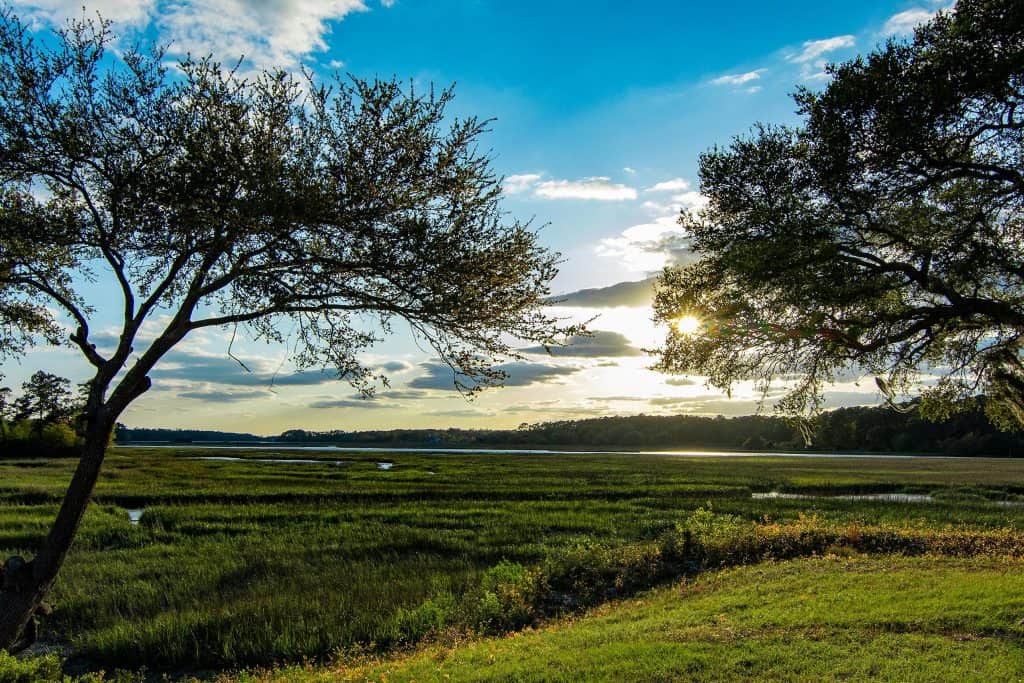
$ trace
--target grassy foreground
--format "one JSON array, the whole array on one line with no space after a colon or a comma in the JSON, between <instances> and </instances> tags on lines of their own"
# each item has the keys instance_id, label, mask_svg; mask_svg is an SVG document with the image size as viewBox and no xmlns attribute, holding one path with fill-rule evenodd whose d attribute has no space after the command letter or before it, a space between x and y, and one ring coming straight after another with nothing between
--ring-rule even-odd
<instances>
[{"instance_id":1,"label":"grassy foreground","mask_svg":"<svg viewBox=\"0 0 1024 683\"><path fill-rule=\"evenodd\" d=\"M1011 681L1024 679L1024 628L1017 622L1024 613L1024 562L1001 560L962 560L939 558L830 557L774 563L719 571L604 607L583 618L563 621L537 630L455 646L432 646L407 657L355 667L286 669L257 679L294 683L315 683L339 680L404 681L578 681L770 680Z\"/></svg>"},{"instance_id":2,"label":"grassy foreground","mask_svg":"<svg viewBox=\"0 0 1024 683\"><path fill-rule=\"evenodd\" d=\"M499 633L570 614L700 571L781 558L847 551L968 558L989 564L1024 555L1024 461L968 459L679 458L629 455L523 456L236 451L212 453L247 458L241 462L193 460L211 451L116 449L53 597L57 611L45 626L45 636L85 666L110 670L117 667L183 672L281 665L306 660L329 665L375 655L384 657L450 633ZM0 461L0 552L30 554L52 518L73 464L65 460ZM931 494L934 503L905 503L836 497L891 492ZM821 498L756 500L750 494L767 491L813 494ZM254 459L275 457L323 459L315 463L275 464ZM140 525L130 525L126 508L144 508ZM1007 583L1000 591L1010 597L1018 587ZM378 469L379 460L394 463L390 470Z\"/></svg>"}]
</instances>

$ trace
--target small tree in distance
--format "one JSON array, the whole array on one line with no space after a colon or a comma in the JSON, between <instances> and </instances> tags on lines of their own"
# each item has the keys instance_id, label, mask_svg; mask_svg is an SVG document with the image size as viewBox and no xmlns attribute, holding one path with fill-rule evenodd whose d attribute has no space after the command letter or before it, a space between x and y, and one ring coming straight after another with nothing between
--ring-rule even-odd
<instances>
[{"instance_id":1,"label":"small tree in distance","mask_svg":"<svg viewBox=\"0 0 1024 683\"><path fill-rule=\"evenodd\" d=\"M925 414L938 419L966 406L982 391L990 418L1006 429L1024 426L1024 4L1016 0L960 0L954 10L939 13L907 42L891 41L867 56L829 67L833 80L820 94L803 89L794 96L805 122L797 128L758 126L751 135L705 153L700 160L701 189L710 202L701 215L680 218L699 260L688 266L665 270L655 300L656 319L670 325L659 366L666 371L707 375L710 384L727 390L737 381L751 380L763 389L782 381L790 388L778 405L785 412L804 414L820 409L823 387L848 371L875 374L880 390L890 399L920 392ZM670 324L684 316L698 316L704 324L696 333Z\"/></svg>"},{"instance_id":2,"label":"small tree in distance","mask_svg":"<svg viewBox=\"0 0 1024 683\"><path fill-rule=\"evenodd\" d=\"M394 318L405 320L453 370L465 391L502 381L494 360L514 353L509 337L550 345L576 331L541 311L559 256L543 248L527 225L502 223L499 181L475 146L487 123L474 119L445 121L451 90L420 95L391 81L336 80L329 86L268 71L248 80L208 59L185 59L169 74L159 50L130 49L115 60L105 49L112 37L107 22L72 22L51 44L36 43L16 16L3 9L0 24L0 351L18 351L39 335L52 339L59 331L46 306L55 307L73 323L69 340L94 369L83 411L85 447L51 531L31 562L9 561L0 594L0 648L17 648L28 620L54 582L92 494L117 417L150 387L149 373L169 350L194 330L247 324L257 338L281 343L284 320L295 326L297 367L336 367L341 378L366 391L375 375L359 362L359 353L378 340L358 318L371 313L385 334ZM120 337L111 349L98 348L90 336L91 307L75 285L108 275L122 297ZM150 341L142 342L138 333L147 322L156 329Z\"/></svg>"},{"instance_id":3,"label":"small tree in distance","mask_svg":"<svg viewBox=\"0 0 1024 683\"><path fill-rule=\"evenodd\" d=\"M22 386L22 394L13 402L14 420L32 420L33 430L38 435L42 434L43 427L69 418L74 410L69 380L41 370L34 373Z\"/></svg>"}]
</instances>

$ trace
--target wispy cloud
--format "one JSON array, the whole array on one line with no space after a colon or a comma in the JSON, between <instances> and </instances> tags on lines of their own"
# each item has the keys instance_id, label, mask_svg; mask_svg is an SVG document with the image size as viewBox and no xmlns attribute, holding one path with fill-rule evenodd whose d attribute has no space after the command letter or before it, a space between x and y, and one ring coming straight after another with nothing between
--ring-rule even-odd
<instances>
[{"instance_id":1,"label":"wispy cloud","mask_svg":"<svg viewBox=\"0 0 1024 683\"><path fill-rule=\"evenodd\" d=\"M176 395L181 398L199 400L217 403L236 402L253 399L268 398L273 395L267 391L254 391L234 392L210 389L212 390L201 390L180 392Z\"/></svg>"},{"instance_id":2,"label":"wispy cloud","mask_svg":"<svg viewBox=\"0 0 1024 683\"><path fill-rule=\"evenodd\" d=\"M650 306L653 298L654 288L654 278L648 278L643 280L617 283L608 287L584 289L549 298L548 303L556 305L585 308L638 307Z\"/></svg>"},{"instance_id":3,"label":"wispy cloud","mask_svg":"<svg viewBox=\"0 0 1024 683\"><path fill-rule=\"evenodd\" d=\"M682 178L674 178L674 179L663 181L645 189L645 192L651 193L666 192L680 192L689 190L691 186L690 182Z\"/></svg>"},{"instance_id":4,"label":"wispy cloud","mask_svg":"<svg viewBox=\"0 0 1024 683\"><path fill-rule=\"evenodd\" d=\"M763 74L767 72L767 69L762 68L747 72L738 74L727 74L711 80L712 85L721 85L740 86L760 79Z\"/></svg>"},{"instance_id":5,"label":"wispy cloud","mask_svg":"<svg viewBox=\"0 0 1024 683\"><path fill-rule=\"evenodd\" d=\"M524 353L540 354L563 357L616 357L639 356L644 355L642 350L634 346L626 336L618 332L599 330L595 330L588 336L575 336L568 340L566 346L554 346L548 349L538 346L521 349Z\"/></svg>"},{"instance_id":6,"label":"wispy cloud","mask_svg":"<svg viewBox=\"0 0 1024 683\"><path fill-rule=\"evenodd\" d=\"M614 258L627 267L636 272L647 273L658 270L667 264L684 260L689 252L689 242L688 237L679 225L676 216L662 216L649 223L640 224L629 227L617 237L603 239L596 248L597 255Z\"/></svg>"},{"instance_id":7,"label":"wispy cloud","mask_svg":"<svg viewBox=\"0 0 1024 683\"><path fill-rule=\"evenodd\" d=\"M542 182L536 185L534 192L536 196L547 199L576 199L606 201L619 201L636 199L637 195L636 189L625 185L612 182L609 177L595 176L576 180L551 180Z\"/></svg>"},{"instance_id":8,"label":"wispy cloud","mask_svg":"<svg viewBox=\"0 0 1024 683\"><path fill-rule=\"evenodd\" d=\"M401 407L397 404L394 404L362 399L330 399L310 402L309 407L313 409L334 409L338 408L359 409L387 409Z\"/></svg>"},{"instance_id":9,"label":"wispy cloud","mask_svg":"<svg viewBox=\"0 0 1024 683\"><path fill-rule=\"evenodd\" d=\"M407 361L401 360L394 360L381 363L375 367L386 372L396 373L412 369L413 364Z\"/></svg>"},{"instance_id":10,"label":"wispy cloud","mask_svg":"<svg viewBox=\"0 0 1024 683\"><path fill-rule=\"evenodd\" d=\"M496 369L506 373L508 377L503 381L503 386L525 386L533 384L551 382L557 378L575 374L580 368L525 362L512 362L497 366ZM437 362L427 362L420 365L427 373L412 380L407 386L416 389L431 389L452 391L456 390L455 382L456 378L455 372L447 365ZM466 377L460 377L461 381L466 382Z\"/></svg>"},{"instance_id":11,"label":"wispy cloud","mask_svg":"<svg viewBox=\"0 0 1024 683\"><path fill-rule=\"evenodd\" d=\"M611 178L606 176L598 176L586 177L578 180L556 179L543 180L543 174L533 173L525 173L505 177L503 184L503 189L506 195L515 195L531 191L534 197L551 200L562 199L596 200L601 201L619 201L636 199L638 193L636 189L627 185L613 182ZM637 172L627 167L624 171L631 175Z\"/></svg>"},{"instance_id":12,"label":"wispy cloud","mask_svg":"<svg viewBox=\"0 0 1024 683\"><path fill-rule=\"evenodd\" d=\"M666 200L650 201L645 201L642 206L651 214L661 216L662 220L668 217L664 214L670 214L673 220L677 219L680 211L698 212L707 205L708 199L699 192L691 190L675 194Z\"/></svg>"},{"instance_id":13,"label":"wispy cloud","mask_svg":"<svg viewBox=\"0 0 1024 683\"><path fill-rule=\"evenodd\" d=\"M492 417L496 414L491 411L473 409L471 408L464 408L460 409L447 409L427 411L423 414L432 416L443 417L468 418Z\"/></svg>"},{"instance_id":14,"label":"wispy cloud","mask_svg":"<svg viewBox=\"0 0 1024 683\"><path fill-rule=\"evenodd\" d=\"M226 354L218 355L175 349L168 353L164 360L151 374L155 380L171 380L183 382L206 382L231 386L265 387L282 386L311 386L335 382L339 379L336 371L307 371L299 372L277 371L273 364L258 358L244 358L246 368Z\"/></svg>"},{"instance_id":15,"label":"wispy cloud","mask_svg":"<svg viewBox=\"0 0 1024 683\"><path fill-rule=\"evenodd\" d=\"M911 33L917 26L930 20L935 16L936 11L920 8L913 8L897 13L888 19L882 29L883 34L888 35L903 35Z\"/></svg>"},{"instance_id":16,"label":"wispy cloud","mask_svg":"<svg viewBox=\"0 0 1024 683\"><path fill-rule=\"evenodd\" d=\"M856 43L856 38L852 35L843 35L825 39L808 41L804 42L801 51L788 57L788 61L799 64L810 63L829 53L837 51L842 49L854 47Z\"/></svg>"},{"instance_id":17,"label":"wispy cloud","mask_svg":"<svg viewBox=\"0 0 1024 683\"><path fill-rule=\"evenodd\" d=\"M527 191L536 185L541 179L543 175L530 173L531 174L521 174L508 176L504 178L503 185L503 191L507 194L518 194Z\"/></svg>"}]
</instances>

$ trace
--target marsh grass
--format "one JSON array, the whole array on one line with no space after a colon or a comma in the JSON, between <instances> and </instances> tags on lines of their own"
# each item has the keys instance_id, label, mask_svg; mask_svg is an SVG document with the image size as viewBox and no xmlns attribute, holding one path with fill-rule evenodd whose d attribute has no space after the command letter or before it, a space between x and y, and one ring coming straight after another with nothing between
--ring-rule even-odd
<instances>
[{"instance_id":1,"label":"marsh grass","mask_svg":"<svg viewBox=\"0 0 1024 683\"><path fill-rule=\"evenodd\" d=\"M345 454L348 465L308 465L188 460L203 451L182 450L115 449L53 597L57 610L44 627L51 638L68 639L76 651L101 667L229 667L343 659L353 652L389 652L451 628L494 634L572 612L699 570L836 550L966 555L1016 553L1024 508L998 506L992 501L1013 499L1024 493L1024 462L1011 460L912 460L775 458L676 458L652 456L393 454L394 469L378 470L379 453ZM0 550L31 554L53 516L73 464L63 460L0 461ZM935 504L837 500L750 500L755 489L819 493L922 492L936 495ZM129 524L125 506L146 510L138 526ZM693 528L708 514L711 533Z\"/></svg>"}]
</instances>

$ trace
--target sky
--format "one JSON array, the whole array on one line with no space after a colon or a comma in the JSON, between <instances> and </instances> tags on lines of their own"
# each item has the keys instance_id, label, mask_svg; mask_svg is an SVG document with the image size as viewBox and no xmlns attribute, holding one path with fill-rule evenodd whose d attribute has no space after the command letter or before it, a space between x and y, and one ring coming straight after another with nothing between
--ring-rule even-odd
<instances>
[{"instance_id":1,"label":"sky","mask_svg":"<svg viewBox=\"0 0 1024 683\"><path fill-rule=\"evenodd\" d=\"M540 242L562 254L563 264L551 288L564 299L553 311L576 320L593 319L594 336L551 354L527 347L524 360L507 362L507 385L468 400L453 389L452 372L419 346L403 325L362 359L390 376L390 385L366 401L330 372L292 372L285 347L261 346L239 336L230 349L250 370L228 356L231 330L215 330L188 337L153 372L154 387L121 418L128 426L215 429L274 435L286 429L384 429L406 427L508 427L547 420L633 414L749 414L758 410L758 397L749 386L738 385L730 398L705 385L702 377L671 377L649 370L654 359L643 350L657 346L663 333L651 323L649 278L665 265L686 256L676 216L702 206L697 170L699 154L750 130L755 123L798 123L790 93L800 86L816 89L828 84L823 65L864 53L889 38L902 39L944 5L930 0L660 2L440 0L8 0L13 10L42 33L85 11L114 21L121 40L147 39L169 45L169 57L211 54L228 64L244 55L246 68L307 68L321 78L336 73L404 79L419 88L455 86L454 114L494 119L481 142L504 181L503 207L510 219L531 220L540 230ZM82 381L89 368L72 350L37 348L21 359L4 362L5 385L15 388L35 370L43 369ZM829 405L875 404L880 400L870 378L850 377L828 391ZM92 328L113 335L113 311L99 305ZM108 294L97 288L94 300L105 301Z\"/></svg>"}]
</instances>

